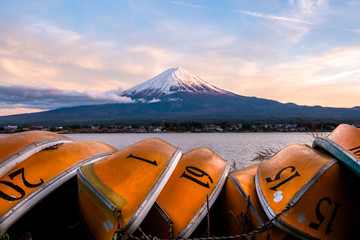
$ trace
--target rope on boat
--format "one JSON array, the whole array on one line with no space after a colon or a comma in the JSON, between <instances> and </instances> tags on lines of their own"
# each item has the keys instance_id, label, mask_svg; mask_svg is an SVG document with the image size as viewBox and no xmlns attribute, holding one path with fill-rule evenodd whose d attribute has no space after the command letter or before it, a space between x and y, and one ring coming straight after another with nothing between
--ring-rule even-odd
<instances>
[{"instance_id":1,"label":"rope on boat","mask_svg":"<svg viewBox=\"0 0 360 240\"><path fill-rule=\"evenodd\" d=\"M290 209L290 208L288 205L287 207L283 209L280 213L276 214L273 218L263 225L253 230L248 233L235 235L231 236L221 236L215 237L217 236L210 237L194 238L190 238L187 240L220 240L233 239L244 238L249 239L253 239L255 235L263 232L272 226L274 221L278 218L284 213ZM160 240L164 240L166 239L162 239ZM161 239L156 239L159 240Z\"/></svg>"},{"instance_id":2,"label":"rope on boat","mask_svg":"<svg viewBox=\"0 0 360 240\"><path fill-rule=\"evenodd\" d=\"M248 195L247 198L246 203L247 201L247 205L245 214L242 213L243 217L242 222L243 228L243 232L245 232L247 224L248 225L251 227L252 227L250 223L251 222L250 219L249 213L250 199L250 195ZM239 225L241 226L240 223Z\"/></svg>"},{"instance_id":3,"label":"rope on boat","mask_svg":"<svg viewBox=\"0 0 360 240\"><path fill-rule=\"evenodd\" d=\"M270 220L263 225L255 229L254 229L248 233L241 234L230 236L211 236L196 238L190 238L187 240L229 240L236 239L240 238L253 239L255 235L263 232L273 226L273 222L283 214L289 210L291 206L287 205L281 212L277 214ZM138 237L137 237L124 231L124 230L120 228L120 219L121 211L119 211L118 214L117 218L118 222L118 227L114 234L112 238L112 240L128 239L137 240L177 240L173 238L167 239L161 239L151 235L146 235L140 227L138 229L142 236ZM172 221L169 228L169 232L171 231L172 234ZM184 240L182 239L176 239L179 240Z\"/></svg>"},{"instance_id":4,"label":"rope on boat","mask_svg":"<svg viewBox=\"0 0 360 240\"><path fill-rule=\"evenodd\" d=\"M173 223L170 219L169 231L169 235L171 240L173 237Z\"/></svg>"},{"instance_id":5,"label":"rope on boat","mask_svg":"<svg viewBox=\"0 0 360 240\"><path fill-rule=\"evenodd\" d=\"M122 239L125 233L123 230L122 228L121 230L120 222L121 210L118 210L117 215L117 220L118 224L117 228L112 237L112 240L118 240Z\"/></svg>"}]
</instances>

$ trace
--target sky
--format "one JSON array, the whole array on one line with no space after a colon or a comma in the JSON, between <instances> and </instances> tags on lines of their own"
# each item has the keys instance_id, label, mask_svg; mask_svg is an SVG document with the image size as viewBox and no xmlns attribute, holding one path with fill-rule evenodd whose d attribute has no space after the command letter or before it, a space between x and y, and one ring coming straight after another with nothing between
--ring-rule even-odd
<instances>
[{"instance_id":1,"label":"sky","mask_svg":"<svg viewBox=\"0 0 360 240\"><path fill-rule=\"evenodd\" d=\"M245 96L252 96L274 100L284 103L291 102L300 105L335 107L352 107L360 105L360 0L268 0L264 1L252 0L60 0L17 0L13 1L0 1L0 116L48 110L63 107L92 104L122 102L132 102L129 98L121 97L121 92L145 81L170 68L181 67L220 88Z\"/></svg>"}]
</instances>

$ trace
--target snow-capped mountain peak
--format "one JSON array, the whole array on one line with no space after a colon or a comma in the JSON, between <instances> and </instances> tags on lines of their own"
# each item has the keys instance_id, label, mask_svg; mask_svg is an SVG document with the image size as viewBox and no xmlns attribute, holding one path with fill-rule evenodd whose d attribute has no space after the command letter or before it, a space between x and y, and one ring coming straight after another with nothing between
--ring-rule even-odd
<instances>
[{"instance_id":1,"label":"snow-capped mountain peak","mask_svg":"<svg viewBox=\"0 0 360 240\"><path fill-rule=\"evenodd\" d=\"M156 76L140 84L125 91L123 95L132 97L149 99L172 94L178 92L183 92L204 94L221 95L232 95L232 93L216 87L210 84L203 80L199 77L181 68L171 68Z\"/></svg>"}]
</instances>

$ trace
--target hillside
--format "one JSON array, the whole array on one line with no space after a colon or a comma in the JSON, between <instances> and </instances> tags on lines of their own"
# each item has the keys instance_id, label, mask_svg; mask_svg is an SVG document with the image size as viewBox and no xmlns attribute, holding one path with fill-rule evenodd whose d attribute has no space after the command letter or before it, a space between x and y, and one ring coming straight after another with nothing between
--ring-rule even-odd
<instances>
[{"instance_id":1,"label":"hillside","mask_svg":"<svg viewBox=\"0 0 360 240\"><path fill-rule=\"evenodd\" d=\"M123 96L131 97L136 103L123 103L96 105L62 108L38 113L24 114L0 117L0 124L42 124L46 125L88 123L135 122L174 121L193 121L212 122L217 121L252 122L293 122L295 118L300 118L318 121L335 121L339 122L352 121L360 121L360 108L339 108L300 106L293 103L284 104L276 101L252 97L241 96L216 87L183 69L179 68L172 68L153 78L123 92Z\"/></svg>"}]
</instances>

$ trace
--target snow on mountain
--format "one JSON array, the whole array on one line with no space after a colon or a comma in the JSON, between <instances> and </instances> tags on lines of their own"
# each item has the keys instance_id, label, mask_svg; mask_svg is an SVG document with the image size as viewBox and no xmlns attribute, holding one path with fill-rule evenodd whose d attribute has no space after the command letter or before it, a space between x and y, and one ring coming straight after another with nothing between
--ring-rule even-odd
<instances>
[{"instance_id":1,"label":"snow on mountain","mask_svg":"<svg viewBox=\"0 0 360 240\"><path fill-rule=\"evenodd\" d=\"M208 83L197 76L181 68L171 68L156 76L148 80L125 91L124 90L123 96L133 97L140 98L156 98L162 96L164 96L178 92L183 92L204 94L221 95L235 95L232 93L216 87Z\"/></svg>"}]
</instances>

